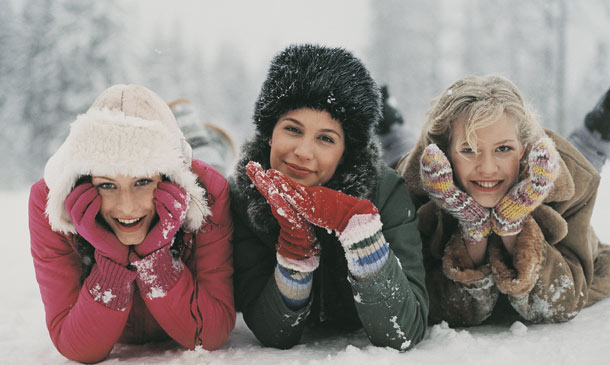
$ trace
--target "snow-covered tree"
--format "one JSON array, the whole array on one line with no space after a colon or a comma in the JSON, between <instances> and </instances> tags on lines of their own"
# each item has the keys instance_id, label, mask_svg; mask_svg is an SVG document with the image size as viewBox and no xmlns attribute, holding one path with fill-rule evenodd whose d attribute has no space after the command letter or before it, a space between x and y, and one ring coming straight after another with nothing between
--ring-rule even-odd
<instances>
[{"instance_id":1,"label":"snow-covered tree","mask_svg":"<svg viewBox=\"0 0 610 365\"><path fill-rule=\"evenodd\" d=\"M429 100L439 92L442 86L439 79L440 43L440 36L441 32L440 21L441 8L439 0L425 1L384 0L371 2L373 18L371 43L369 52L370 68L375 79L381 84L388 84L393 96L396 98L398 107L404 114L406 122L417 128L423 122L424 112L429 104Z\"/></svg>"},{"instance_id":2,"label":"snow-covered tree","mask_svg":"<svg viewBox=\"0 0 610 365\"><path fill-rule=\"evenodd\" d=\"M20 186L24 180L21 165L22 157L29 151L28 140L28 128L22 121L21 116L23 108L23 71L22 66L25 60L22 42L23 25L16 16L11 1L6 1L0 8L0 79L2 83L0 90L0 161L3 170L8 179L3 179L0 186L5 187L13 187Z\"/></svg>"},{"instance_id":3,"label":"snow-covered tree","mask_svg":"<svg viewBox=\"0 0 610 365\"><path fill-rule=\"evenodd\" d=\"M30 130L30 154L24 161L27 178L32 181L41 176L43 167L50 154L57 148L68 132L68 123L74 119L76 115L85 111L97 94L110 85L123 80L123 59L128 56L129 45L121 39L124 21L122 8L118 1L94 2L83 2L76 0L27 0L23 9L25 59L23 67L24 100L22 118Z\"/></svg>"},{"instance_id":4,"label":"snow-covered tree","mask_svg":"<svg viewBox=\"0 0 610 365\"><path fill-rule=\"evenodd\" d=\"M209 122L219 126L225 130L231 132L231 137L239 141L249 135L248 129L251 125L252 110L256 96L256 91L253 87L242 57L237 48L230 44L226 43L221 46L212 68L207 87L207 104L212 118Z\"/></svg>"}]
</instances>

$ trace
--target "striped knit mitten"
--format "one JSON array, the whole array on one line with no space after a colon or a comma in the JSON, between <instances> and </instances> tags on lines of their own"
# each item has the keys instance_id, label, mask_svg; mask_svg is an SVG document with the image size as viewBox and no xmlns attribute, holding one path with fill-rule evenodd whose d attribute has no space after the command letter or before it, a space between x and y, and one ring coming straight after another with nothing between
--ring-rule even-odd
<instances>
[{"instance_id":1,"label":"striped knit mitten","mask_svg":"<svg viewBox=\"0 0 610 365\"><path fill-rule=\"evenodd\" d=\"M544 137L536 142L532 148L528 156L529 174L528 178L515 185L500 201L494 208L492 216L493 231L500 236L517 235L521 230L524 218L532 211L541 204L546 196L553 186L559 172L558 153L555 148L553 141L549 137Z\"/></svg>"},{"instance_id":2,"label":"striped knit mitten","mask_svg":"<svg viewBox=\"0 0 610 365\"><path fill-rule=\"evenodd\" d=\"M373 276L381 269L387 260L389 252L389 247L381 231L382 225L377 208L368 200L356 198L346 194L321 186L306 187L295 182L275 170L272 176L274 183L280 191L284 199L295 208L297 212L312 224L335 232L344 249L349 271L353 275L358 278Z\"/></svg>"},{"instance_id":3,"label":"striped knit mitten","mask_svg":"<svg viewBox=\"0 0 610 365\"><path fill-rule=\"evenodd\" d=\"M467 194L456 187L454 183L452 167L449 161L445 155L436 144L430 144L423 151L420 161L420 175L423 187L431 198L445 210L457 219L462 232L463 238L469 243L474 244L479 243L491 233L490 210L482 206Z\"/></svg>"}]
</instances>

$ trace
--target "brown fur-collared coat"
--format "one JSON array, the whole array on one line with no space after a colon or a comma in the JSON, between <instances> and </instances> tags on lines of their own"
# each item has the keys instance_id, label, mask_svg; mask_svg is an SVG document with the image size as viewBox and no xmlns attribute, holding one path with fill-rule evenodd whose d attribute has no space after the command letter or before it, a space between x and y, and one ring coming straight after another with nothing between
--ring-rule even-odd
<instances>
[{"instance_id":1,"label":"brown fur-collared coat","mask_svg":"<svg viewBox=\"0 0 610 365\"><path fill-rule=\"evenodd\" d=\"M553 139L560 154L560 174L545 201L527 217L522 230L518 235L513 258L508 255L499 237L492 234L489 239L486 263L476 268L468 254L455 219L430 200L420 182L419 160L425 146L421 138L410 154L400 160L397 170L406 180L419 215L419 229L422 237L426 274L426 283L430 298L430 321L436 323L443 320L454 326L476 325L488 318L506 314L494 308L508 302L505 308L524 319L533 322L560 322L574 318L584 306L588 306L610 294L610 246L601 244L590 224L600 178L593 166L565 139L549 130L545 132Z\"/></svg>"}]
</instances>

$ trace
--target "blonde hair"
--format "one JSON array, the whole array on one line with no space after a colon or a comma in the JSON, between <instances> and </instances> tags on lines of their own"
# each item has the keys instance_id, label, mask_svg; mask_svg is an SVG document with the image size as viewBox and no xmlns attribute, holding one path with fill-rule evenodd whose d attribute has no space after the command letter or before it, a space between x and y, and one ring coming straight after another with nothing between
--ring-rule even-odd
<instances>
[{"instance_id":1,"label":"blonde hair","mask_svg":"<svg viewBox=\"0 0 610 365\"><path fill-rule=\"evenodd\" d=\"M544 134L542 128L536 119L533 110L526 105L520 92L512 82L502 76L494 75L485 76L467 76L456 81L431 102L432 106L427 113L427 120L422 132L424 140L426 145L434 143L447 154L453 133L455 122L461 117L465 118L465 140L475 152L477 151L476 130L490 125L497 121L504 113L514 120L518 139L526 149L524 156L528 154L532 144ZM456 146L460 145L465 141L457 141Z\"/></svg>"}]
</instances>

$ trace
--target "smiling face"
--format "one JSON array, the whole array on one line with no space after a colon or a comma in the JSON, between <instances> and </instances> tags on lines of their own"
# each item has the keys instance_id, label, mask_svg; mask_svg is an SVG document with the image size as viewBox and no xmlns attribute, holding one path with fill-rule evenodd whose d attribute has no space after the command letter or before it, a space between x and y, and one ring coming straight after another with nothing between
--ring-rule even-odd
<instances>
[{"instance_id":1,"label":"smiling face","mask_svg":"<svg viewBox=\"0 0 610 365\"><path fill-rule=\"evenodd\" d=\"M288 112L280 117L274 128L271 141L270 164L272 168L278 170L293 180L307 186L323 185L331 179L338 165L345 150L345 138L342 126L337 120L333 119L328 112L303 108Z\"/></svg>"},{"instance_id":2,"label":"smiling face","mask_svg":"<svg viewBox=\"0 0 610 365\"><path fill-rule=\"evenodd\" d=\"M514 121L504 113L499 119L492 124L476 130L477 153L466 141L465 118L458 118L455 123L449 149L449 155L457 181L461 188L483 207L493 208L507 192L517 181L519 174L519 163L525 149L520 142L517 135Z\"/></svg>"},{"instance_id":3,"label":"smiling face","mask_svg":"<svg viewBox=\"0 0 610 365\"><path fill-rule=\"evenodd\" d=\"M115 176L92 176L92 183L97 189L102 199L100 215L110 227L119 240L125 245L136 245L142 242L146 236L156 216L155 206L153 202L153 192L161 180L161 174L150 177L135 177L120 175Z\"/></svg>"}]
</instances>

